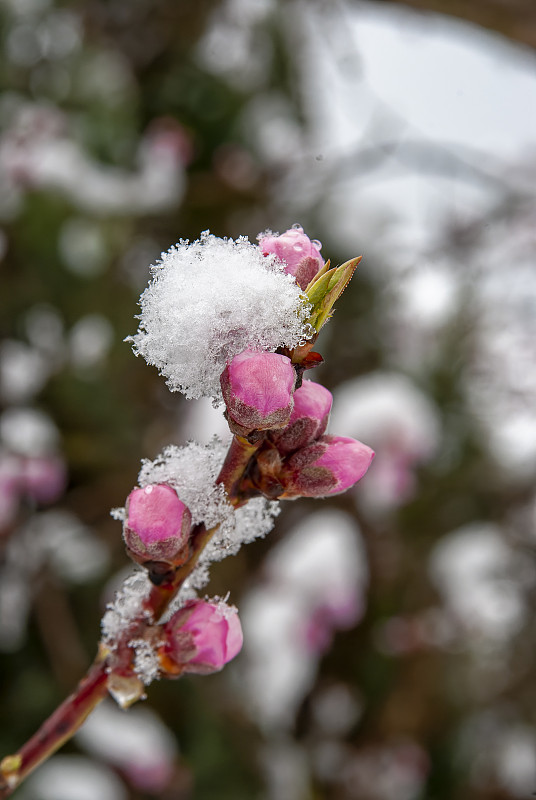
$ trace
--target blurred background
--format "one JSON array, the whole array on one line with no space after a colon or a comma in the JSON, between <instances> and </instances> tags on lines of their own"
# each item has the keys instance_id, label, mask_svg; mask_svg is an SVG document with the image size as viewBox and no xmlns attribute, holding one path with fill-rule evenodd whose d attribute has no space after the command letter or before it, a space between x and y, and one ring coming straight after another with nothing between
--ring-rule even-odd
<instances>
[{"instance_id":1,"label":"blurred background","mask_svg":"<svg viewBox=\"0 0 536 800\"><path fill-rule=\"evenodd\" d=\"M364 260L317 345L326 362L313 377L332 389L335 399L330 432L362 439L378 453L370 472L356 489L331 501L286 503L273 533L213 568L209 594L227 594L240 610L247 639L243 653L219 675L153 684L147 701L125 713L106 703L88 720L81 733L18 791L25 800L442 800L510 800L536 792L536 564L536 270L536 9L530 0L410 0L398 2L327 0L0 0L0 545L1 755L15 751L75 685L94 656L102 611L130 567L110 508L121 505L136 482L141 457L153 458L166 445L225 431L210 404L185 402L122 341L136 329L137 300L161 251L208 228L217 236L248 236L301 223L335 265L361 253Z\"/></svg>"}]
</instances>

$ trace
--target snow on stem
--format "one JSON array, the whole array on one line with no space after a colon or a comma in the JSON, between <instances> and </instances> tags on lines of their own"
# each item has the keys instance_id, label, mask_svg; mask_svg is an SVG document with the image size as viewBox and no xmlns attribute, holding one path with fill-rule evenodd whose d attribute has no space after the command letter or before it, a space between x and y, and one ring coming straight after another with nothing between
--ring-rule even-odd
<instances>
[{"instance_id":1,"label":"snow on stem","mask_svg":"<svg viewBox=\"0 0 536 800\"><path fill-rule=\"evenodd\" d=\"M112 652L108 646L101 644L95 660L72 694L61 704L30 739L14 754L5 757L0 763L0 799L8 798L24 779L74 735L94 708L110 693L118 697L121 687L129 686L130 694L125 706L129 705L142 697L144 690L143 684L134 671L133 663L134 653L129 644L151 623L157 622L165 612L197 565L202 552L220 526L208 530L201 524L193 529L190 542L190 558L158 585L153 585L138 614L122 632ZM226 458L219 478L228 490L231 501L233 487L237 487L242 479L249 460L256 447L238 445L233 441L229 452L234 452L229 461L231 469Z\"/></svg>"},{"instance_id":2,"label":"snow on stem","mask_svg":"<svg viewBox=\"0 0 536 800\"><path fill-rule=\"evenodd\" d=\"M219 669L237 654L243 639L237 611L217 599L212 603L191 596L208 580L207 564L236 551L240 545L270 530L275 504L266 500L323 495L345 490L365 474L374 453L364 444L344 437L323 436L331 406L331 394L321 386L302 380L304 371L317 366L323 359L311 349L333 306L351 278L359 258L331 270L320 255L320 243L310 241L301 228L293 228L281 237L270 233L261 238L262 250L242 237L236 241L218 239L205 232L196 243L180 241L153 269L153 280L141 298L140 328L132 340L135 352L159 368L173 391L181 391L189 398L207 396L226 401L228 426L234 435L226 455L222 443L206 448L191 442L185 448L169 447L153 462L145 461L139 476L140 487L131 492L125 509L115 509L114 516L123 520L125 543L132 558L144 567L127 580L103 618L101 643L95 660L75 690L16 754L5 757L0 764L0 798L7 798L31 772L65 743L109 692L124 709L144 696L145 686L158 676L176 677L184 672L207 672ZM247 510L242 507L255 498Z\"/></svg>"}]
</instances>

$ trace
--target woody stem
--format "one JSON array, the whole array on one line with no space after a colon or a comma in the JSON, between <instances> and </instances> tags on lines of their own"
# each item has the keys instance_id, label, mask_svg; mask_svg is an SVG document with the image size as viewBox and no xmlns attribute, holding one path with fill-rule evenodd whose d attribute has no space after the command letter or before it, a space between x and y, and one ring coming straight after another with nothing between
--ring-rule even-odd
<instances>
[{"instance_id":1,"label":"woody stem","mask_svg":"<svg viewBox=\"0 0 536 800\"><path fill-rule=\"evenodd\" d=\"M16 754L4 758L0 764L0 798L7 798L20 783L38 766L74 735L89 714L107 694L107 674L105 661L97 657L85 677L81 680L76 689L43 724L37 732L20 749Z\"/></svg>"},{"instance_id":2,"label":"woody stem","mask_svg":"<svg viewBox=\"0 0 536 800\"><path fill-rule=\"evenodd\" d=\"M256 443L252 444L243 437L234 434L232 441L216 482L223 484L226 491L228 500L237 508L249 499L241 496L240 487L251 460L262 444L263 439L261 437Z\"/></svg>"},{"instance_id":3,"label":"woody stem","mask_svg":"<svg viewBox=\"0 0 536 800\"><path fill-rule=\"evenodd\" d=\"M32 737L14 754L5 757L0 763L0 800L9 797L25 778L75 734L90 713L108 693L108 680L112 671L108 661L109 652L102 645L97 657L74 691L52 714ZM135 632L149 620L157 622L165 612L187 578L193 571L203 550L219 526L207 530L202 524L192 530L190 558L187 563L177 569L169 580L157 586L153 585L144 603L145 618L133 620L126 630L121 632L118 647L127 647ZM241 437L235 435L217 480L226 489L228 501L236 507L243 504L245 500L239 496L239 488L249 463L261 443L252 445Z\"/></svg>"}]
</instances>

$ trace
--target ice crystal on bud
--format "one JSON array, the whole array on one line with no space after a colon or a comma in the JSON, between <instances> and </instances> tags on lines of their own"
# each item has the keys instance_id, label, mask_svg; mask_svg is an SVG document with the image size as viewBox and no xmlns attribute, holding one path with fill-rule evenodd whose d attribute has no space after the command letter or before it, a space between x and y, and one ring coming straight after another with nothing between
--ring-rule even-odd
<instances>
[{"instance_id":1,"label":"ice crystal on bud","mask_svg":"<svg viewBox=\"0 0 536 800\"><path fill-rule=\"evenodd\" d=\"M294 347L307 336L306 321L308 310L300 290L292 276L285 274L283 266L274 256L265 258L258 247L242 236L236 240L216 238L207 231L196 242L181 241L161 256L161 261L152 268L153 279L140 298L141 309L139 331L130 339L136 354L140 354L167 378L167 384L172 391L181 391L190 399L205 396L220 397L219 377L228 361L246 349L274 351L281 346Z\"/></svg>"},{"instance_id":2,"label":"ice crystal on bud","mask_svg":"<svg viewBox=\"0 0 536 800\"><path fill-rule=\"evenodd\" d=\"M141 488L153 484L167 484L176 490L177 494L191 512L193 525L204 523L207 529L219 524L232 526L233 510L227 501L223 487L215 483L227 450L216 438L210 444L205 446L192 442L183 447L171 445L166 447L154 461L144 460L138 478Z\"/></svg>"}]
</instances>

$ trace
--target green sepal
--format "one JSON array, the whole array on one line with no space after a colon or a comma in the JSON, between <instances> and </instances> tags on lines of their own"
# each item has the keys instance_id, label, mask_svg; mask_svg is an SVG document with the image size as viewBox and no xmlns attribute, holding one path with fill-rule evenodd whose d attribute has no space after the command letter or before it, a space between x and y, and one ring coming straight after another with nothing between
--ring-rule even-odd
<instances>
[{"instance_id":1,"label":"green sepal","mask_svg":"<svg viewBox=\"0 0 536 800\"><path fill-rule=\"evenodd\" d=\"M318 332L331 315L333 306L348 284L361 260L361 256L350 260L341 266L333 269L322 269L308 286L305 293L308 301L312 307L310 315L307 321ZM329 267L329 262L325 267Z\"/></svg>"}]
</instances>

